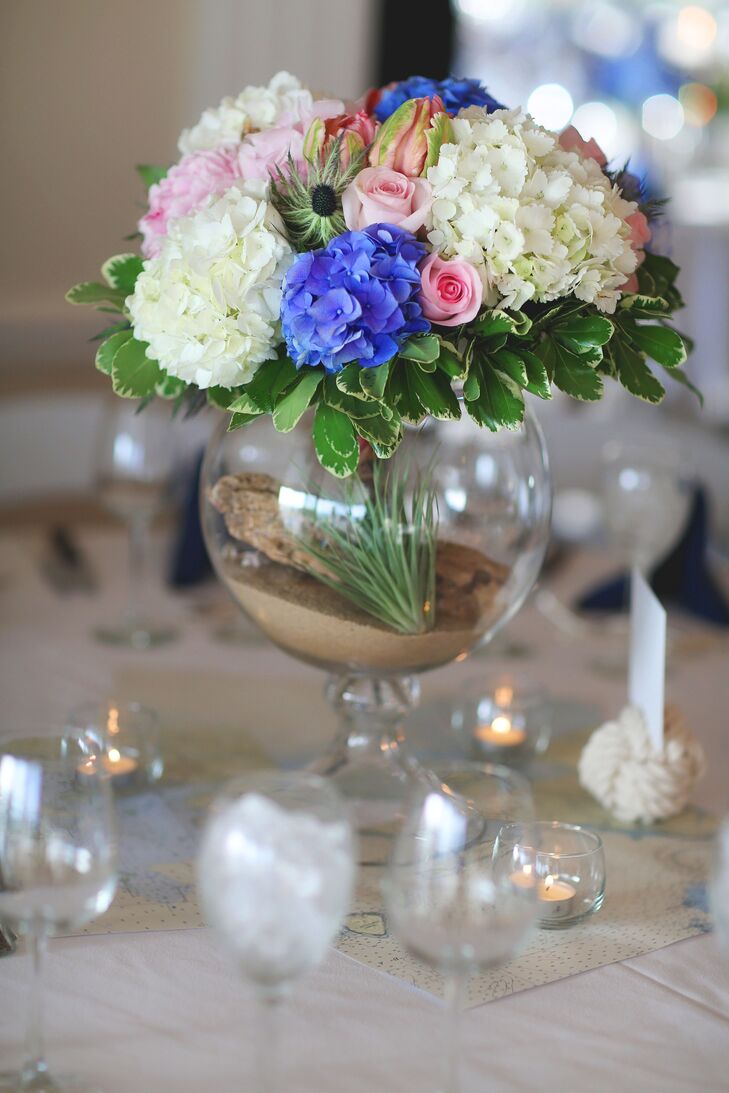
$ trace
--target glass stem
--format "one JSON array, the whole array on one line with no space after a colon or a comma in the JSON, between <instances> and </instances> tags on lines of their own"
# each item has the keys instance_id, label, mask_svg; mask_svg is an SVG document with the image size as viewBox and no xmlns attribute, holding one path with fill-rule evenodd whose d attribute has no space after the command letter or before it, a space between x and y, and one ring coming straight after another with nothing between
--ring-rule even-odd
<instances>
[{"instance_id":1,"label":"glass stem","mask_svg":"<svg viewBox=\"0 0 729 1093\"><path fill-rule=\"evenodd\" d=\"M466 978L461 972L452 972L445 975L444 996L447 1011L445 1028L446 1040L444 1055L445 1064L444 1085L444 1093L460 1093L460 1014Z\"/></svg>"},{"instance_id":2,"label":"glass stem","mask_svg":"<svg viewBox=\"0 0 729 1093\"><path fill-rule=\"evenodd\" d=\"M29 947L32 963L26 1046L26 1061L23 1067L22 1075L24 1083L48 1073L44 1055L43 1036L43 965L47 940L45 933L34 931L29 937Z\"/></svg>"},{"instance_id":3,"label":"glass stem","mask_svg":"<svg viewBox=\"0 0 729 1093\"><path fill-rule=\"evenodd\" d=\"M280 999L273 995L261 993L258 999L259 1014L258 1033L255 1048L255 1057L256 1089L257 1093L275 1093L278 1088L278 1043L279 1019L278 1014Z\"/></svg>"},{"instance_id":4,"label":"glass stem","mask_svg":"<svg viewBox=\"0 0 729 1093\"><path fill-rule=\"evenodd\" d=\"M146 517L133 516L130 520L128 526L129 554L129 584L128 617L131 622L136 622L141 616L141 608L146 572L148 545L148 522Z\"/></svg>"}]
</instances>

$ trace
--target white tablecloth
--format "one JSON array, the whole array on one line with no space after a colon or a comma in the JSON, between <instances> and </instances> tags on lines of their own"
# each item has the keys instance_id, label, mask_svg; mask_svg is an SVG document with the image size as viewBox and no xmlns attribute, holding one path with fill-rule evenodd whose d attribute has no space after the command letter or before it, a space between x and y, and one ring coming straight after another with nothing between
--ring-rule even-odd
<instances>
[{"instance_id":1,"label":"white tablecloth","mask_svg":"<svg viewBox=\"0 0 729 1093\"><path fill-rule=\"evenodd\" d=\"M675 1091L729 1089L729 959L721 959L714 938L706 936L478 1007L463 1015L463 1064L465 1093L520 1089ZM256 1007L220 954L209 931L201 930L61 939L52 942L47 967L47 1054L57 1069L87 1074L107 1093L250 1090ZM123 544L118 537L99 534L83 538L102 580L97 596L60 597L48 590L37 574L38 540L16 536L0 537L0 689L3 730L35 721L62 720L73 703L109 692L120 673L139 666L209 671L239 679L242 703L261 677L311 678L311 672L265 645L227 645L211 639L211 618L191 609L191 598L155 593L149 601L179 620L182 638L173 644L144 654L97 646L88 635L94 622L118 612L123 600ZM280 1051L283 1090L299 1093L412 1093L436 1089L441 1050L442 1006L436 999L333 951L323 967L303 981L282 1015ZM722 812L727 807L729 672L726 643L698 643L673 661L668 682L668 695L682 706L710 756L709 772L696 799ZM608 715L624 702L624 680L594 671L595 647L563 638L532 607L526 607L509 631L535 653L519 665L556 692L596 703ZM20 1059L28 968L24 956L0 959L0 1070ZM321 725L302 716L292 737L272 739L261 724L259 741L276 759L315 750L323 744ZM483 658L430 676L428 688L442 693L485 666ZM594 562L573 567L567 583L576 586L595 573Z\"/></svg>"}]
</instances>

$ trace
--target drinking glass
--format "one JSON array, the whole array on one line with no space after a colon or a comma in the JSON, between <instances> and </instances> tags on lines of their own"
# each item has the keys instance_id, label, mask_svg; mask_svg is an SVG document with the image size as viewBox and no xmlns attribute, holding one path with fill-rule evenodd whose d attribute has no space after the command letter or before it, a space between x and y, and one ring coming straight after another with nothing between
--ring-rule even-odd
<instances>
[{"instance_id":1,"label":"drinking glass","mask_svg":"<svg viewBox=\"0 0 729 1093\"><path fill-rule=\"evenodd\" d=\"M87 1091L91 1088L78 1079L51 1077L45 1058L42 1023L42 964L48 936L55 931L77 929L104 912L111 903L116 887L116 863L110 782L97 763L97 746L92 738L71 730L57 730L0 739L0 919L27 936L33 969L25 1062L18 1073L0 1076L0 1090L67 1091Z\"/></svg>"},{"instance_id":2,"label":"drinking glass","mask_svg":"<svg viewBox=\"0 0 729 1093\"><path fill-rule=\"evenodd\" d=\"M259 772L232 782L215 802L204 832L198 862L198 885L205 918L218 932L243 977L253 985L259 1002L260 1026L256 1036L256 1091L271 1093L276 1089L276 1010L295 980L321 962L349 909L354 873L353 835L346 808L332 785L315 775L302 772Z\"/></svg>"},{"instance_id":3,"label":"drinking glass","mask_svg":"<svg viewBox=\"0 0 729 1093\"><path fill-rule=\"evenodd\" d=\"M512 957L527 935L536 917L536 891L534 885L514 883L514 875L528 873L534 853L527 847L510 870L502 869L496 859L498 834L506 823L530 824L535 813L529 784L521 774L503 766L460 762L437 770L441 781L417 794L396 842L383 885L388 926L409 952L444 974L447 1012L444 1083L439 1087L443 1093L456 1093L459 1089L459 1015L465 987L470 973L498 966Z\"/></svg>"},{"instance_id":4,"label":"drinking glass","mask_svg":"<svg viewBox=\"0 0 729 1093\"><path fill-rule=\"evenodd\" d=\"M171 481L176 459L173 426L169 406L158 408L153 404L141 410L137 401L115 398L107 404L99 436L96 471L97 492L101 504L111 513L126 524L128 536L129 574L128 604L125 617L121 621L97 626L95 635L100 641L143 649L175 638L175 630L168 624L146 617L145 592L147 580L150 528L153 521L172 501Z\"/></svg>"},{"instance_id":5,"label":"drinking glass","mask_svg":"<svg viewBox=\"0 0 729 1093\"><path fill-rule=\"evenodd\" d=\"M603 455L603 501L606 524L611 541L629 568L637 567L646 577L651 568L675 543L685 523L688 513L690 494L676 453L655 443L646 444L612 441L606 445Z\"/></svg>"}]
</instances>

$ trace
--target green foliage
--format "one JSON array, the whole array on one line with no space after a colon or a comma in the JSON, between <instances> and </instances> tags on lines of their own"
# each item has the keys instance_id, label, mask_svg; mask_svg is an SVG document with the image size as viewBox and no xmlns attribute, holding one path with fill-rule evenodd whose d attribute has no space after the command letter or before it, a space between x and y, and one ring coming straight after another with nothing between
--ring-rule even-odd
<instances>
[{"instance_id":1,"label":"green foliage","mask_svg":"<svg viewBox=\"0 0 729 1093\"><path fill-rule=\"evenodd\" d=\"M164 374L158 363L146 356L147 344L132 338L125 341L117 350L113 358L111 374L114 392L122 397L129 398L142 398L155 393L156 386L162 379Z\"/></svg>"},{"instance_id":2,"label":"green foliage","mask_svg":"<svg viewBox=\"0 0 729 1093\"><path fill-rule=\"evenodd\" d=\"M500 368L496 366L497 362L485 352L478 350L473 353L468 376L464 384L464 397L469 415L481 426L495 432L502 428L517 428L523 419L525 410L523 396L517 382Z\"/></svg>"},{"instance_id":3,"label":"green foliage","mask_svg":"<svg viewBox=\"0 0 729 1093\"><path fill-rule=\"evenodd\" d=\"M381 464L375 464L371 488L365 486L359 477L346 484L343 500L346 516L339 522L329 511L326 516L311 512L312 530L307 537L298 540L299 546L311 559L310 573L361 609L400 633L417 634L429 631L435 624L435 571L438 525L436 492L429 474L415 481L407 468L386 474Z\"/></svg>"},{"instance_id":4,"label":"green foliage","mask_svg":"<svg viewBox=\"0 0 729 1093\"><path fill-rule=\"evenodd\" d=\"M66 301L75 305L83 305L90 304L98 307L101 303L110 305L110 310L124 313L124 302L128 293L109 285L96 282L82 282L69 289L65 296ZM103 311L107 308L98 308Z\"/></svg>"},{"instance_id":5,"label":"green foliage","mask_svg":"<svg viewBox=\"0 0 729 1093\"><path fill-rule=\"evenodd\" d=\"M176 377L169 375L162 370L162 377L155 385L155 393L158 397L168 401L175 400L178 404L188 390L188 384L184 381Z\"/></svg>"},{"instance_id":6,"label":"green foliage","mask_svg":"<svg viewBox=\"0 0 729 1093\"><path fill-rule=\"evenodd\" d=\"M126 295L130 295L134 290L136 280L143 267L143 260L136 254L120 254L110 258L102 265L101 272L106 282Z\"/></svg>"},{"instance_id":7,"label":"green foliage","mask_svg":"<svg viewBox=\"0 0 729 1093\"><path fill-rule=\"evenodd\" d=\"M136 169L144 185L148 189L153 185L158 183L168 174L168 168L164 167L149 165L137 165Z\"/></svg>"},{"instance_id":8,"label":"green foliage","mask_svg":"<svg viewBox=\"0 0 729 1093\"><path fill-rule=\"evenodd\" d=\"M130 328L113 334L99 345L96 353L95 362L97 369L107 375L111 376L112 372L112 367L114 358L119 348L132 338L132 332Z\"/></svg>"},{"instance_id":9,"label":"green foliage","mask_svg":"<svg viewBox=\"0 0 729 1093\"><path fill-rule=\"evenodd\" d=\"M427 365L435 362L439 356L440 350L439 338L433 334L421 334L413 336L400 350L399 357L403 359Z\"/></svg>"},{"instance_id":10,"label":"green foliage","mask_svg":"<svg viewBox=\"0 0 729 1093\"><path fill-rule=\"evenodd\" d=\"M322 466L337 477L346 477L354 473L358 465L359 449L355 429L351 420L346 414L323 402L318 405L314 419L313 436L317 457Z\"/></svg>"},{"instance_id":11,"label":"green foliage","mask_svg":"<svg viewBox=\"0 0 729 1093\"><path fill-rule=\"evenodd\" d=\"M306 369L298 374L296 381L288 387L283 397L277 402L272 415L274 427L281 432L289 432L294 428L309 406L324 376L323 369Z\"/></svg>"}]
</instances>

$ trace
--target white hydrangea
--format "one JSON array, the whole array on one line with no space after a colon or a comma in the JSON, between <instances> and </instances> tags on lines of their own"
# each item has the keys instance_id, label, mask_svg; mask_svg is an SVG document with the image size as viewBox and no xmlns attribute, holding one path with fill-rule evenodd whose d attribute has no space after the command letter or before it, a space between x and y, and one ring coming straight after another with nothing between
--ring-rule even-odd
<instances>
[{"instance_id":1,"label":"white hydrangea","mask_svg":"<svg viewBox=\"0 0 729 1093\"><path fill-rule=\"evenodd\" d=\"M282 279L294 255L277 214L267 201L265 182L247 182L231 188L221 196L213 196L195 213L171 221L160 255L146 262L136 281L134 293L127 300L136 338L149 343L148 355L159 362L167 373L203 388L215 385L230 388L249 381L259 364L271 358L280 339L280 312Z\"/></svg>"},{"instance_id":2,"label":"white hydrangea","mask_svg":"<svg viewBox=\"0 0 729 1093\"><path fill-rule=\"evenodd\" d=\"M638 206L623 199L595 161L561 149L556 135L543 129L521 110L499 110L489 115L480 107L469 107L453 120L454 142L442 145L437 163L426 172L434 192L427 237L435 249L447 256L461 256L478 267L484 286L484 300L488 306L518 309L528 300L549 301L571 294L611 314L620 296L620 287L636 267L637 259L630 243L630 229L625 220Z\"/></svg>"},{"instance_id":3,"label":"white hydrangea","mask_svg":"<svg viewBox=\"0 0 729 1093\"><path fill-rule=\"evenodd\" d=\"M313 100L311 92L303 88L299 80L288 72L282 71L275 75L267 86L247 86L236 98L224 97L218 107L206 109L195 126L182 132L178 141L178 148L182 154L217 148L224 143L240 141L245 134L270 128L278 124L285 114L293 121L312 108Z\"/></svg>"}]
</instances>

